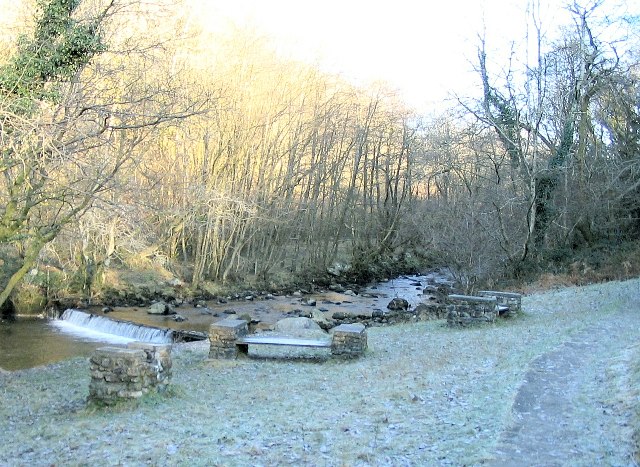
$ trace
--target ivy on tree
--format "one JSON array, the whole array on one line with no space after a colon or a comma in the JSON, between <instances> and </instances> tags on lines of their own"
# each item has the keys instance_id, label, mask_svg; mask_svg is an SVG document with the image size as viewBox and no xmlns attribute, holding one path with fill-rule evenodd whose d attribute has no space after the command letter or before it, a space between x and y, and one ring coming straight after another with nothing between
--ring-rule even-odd
<instances>
[{"instance_id":1,"label":"ivy on tree","mask_svg":"<svg viewBox=\"0 0 640 467\"><path fill-rule=\"evenodd\" d=\"M57 100L56 84L68 81L85 66L96 55L107 50L98 31L100 19L90 22L82 22L74 18L74 13L80 4L80 0L39 0L37 4L39 12L33 37L22 36L19 40L17 52L9 63L0 69L0 89L2 93L22 99Z\"/></svg>"},{"instance_id":2,"label":"ivy on tree","mask_svg":"<svg viewBox=\"0 0 640 467\"><path fill-rule=\"evenodd\" d=\"M108 3L102 14L90 20L80 20L77 12L81 0L38 0L35 27L31 35L20 37L14 55L0 69L0 135L5 143L0 150L0 171L3 175L4 193L0 193L0 244L13 244L20 250L21 265L12 274L0 290L0 307L4 304L15 287L35 263L44 245L53 240L63 227L89 206L92 199L92 190L73 201L67 195L69 188L51 189L51 175L53 167L47 165L52 156L52 145L45 143L46 131L41 135L37 134L39 124L36 115L40 102L59 104L62 99L60 91L63 84L71 82L95 56L106 50L98 29L114 0ZM39 209L53 209L57 214L47 220L32 212ZM96 182L94 192L103 186Z\"/></svg>"}]
</instances>

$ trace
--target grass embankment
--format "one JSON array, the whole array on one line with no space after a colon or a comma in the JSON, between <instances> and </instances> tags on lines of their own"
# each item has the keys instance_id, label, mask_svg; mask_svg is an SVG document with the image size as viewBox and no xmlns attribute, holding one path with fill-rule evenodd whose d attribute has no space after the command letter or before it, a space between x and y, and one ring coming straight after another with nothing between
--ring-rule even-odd
<instances>
[{"instance_id":1,"label":"grass embankment","mask_svg":"<svg viewBox=\"0 0 640 467\"><path fill-rule=\"evenodd\" d=\"M0 375L1 417L0 458L10 465L448 465L478 464L491 460L501 435L511 422L511 405L531 361L605 319L621 319L621 332L598 360L603 366L620 365L617 378L603 379L597 391L584 399L584 433L592 450L585 462L594 465L604 456L615 464L628 464L632 447L629 427L638 426L638 313L640 280L566 289L524 297L522 317L477 329L449 329L437 321L368 329L369 349L365 357L354 361L319 361L275 360L207 361L207 342L190 344L174 348L174 376L169 395L148 397L139 403L99 409L87 406L89 371L86 359L77 359L41 368ZM605 397L609 413L601 413Z\"/></svg>"}]
</instances>

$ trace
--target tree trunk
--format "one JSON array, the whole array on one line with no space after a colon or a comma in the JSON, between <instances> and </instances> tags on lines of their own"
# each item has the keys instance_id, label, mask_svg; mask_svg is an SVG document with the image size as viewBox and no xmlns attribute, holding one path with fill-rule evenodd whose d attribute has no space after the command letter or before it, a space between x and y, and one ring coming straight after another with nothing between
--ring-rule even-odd
<instances>
[{"instance_id":1,"label":"tree trunk","mask_svg":"<svg viewBox=\"0 0 640 467\"><path fill-rule=\"evenodd\" d=\"M28 245L24 253L24 258L21 266L17 271L13 273L9 280L0 294L0 309L1 309L15 288L29 271L33 268L44 245L49 241L44 237L39 237Z\"/></svg>"}]
</instances>

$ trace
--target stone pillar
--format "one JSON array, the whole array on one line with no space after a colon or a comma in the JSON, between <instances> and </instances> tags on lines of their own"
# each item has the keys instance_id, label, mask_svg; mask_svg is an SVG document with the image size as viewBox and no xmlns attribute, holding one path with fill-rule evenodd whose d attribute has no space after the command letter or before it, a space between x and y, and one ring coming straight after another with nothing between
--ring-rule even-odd
<instances>
[{"instance_id":1,"label":"stone pillar","mask_svg":"<svg viewBox=\"0 0 640 467\"><path fill-rule=\"evenodd\" d=\"M142 350L113 347L102 347L95 350L94 354L90 357L91 379L89 390L89 399L97 402L101 402L110 405L122 399L135 399L143 396L143 368L146 358Z\"/></svg>"},{"instance_id":2,"label":"stone pillar","mask_svg":"<svg viewBox=\"0 0 640 467\"><path fill-rule=\"evenodd\" d=\"M142 350L145 354L145 360L150 369L148 376L149 380L145 382L145 386L154 387L159 392L163 392L171 381L172 373L171 344L157 344L141 342L130 342L127 347L130 349L137 349Z\"/></svg>"},{"instance_id":3,"label":"stone pillar","mask_svg":"<svg viewBox=\"0 0 640 467\"><path fill-rule=\"evenodd\" d=\"M248 346L245 345L241 350L235 341L239 338L248 334L248 325L245 320L229 319L225 319L211 324L209 331L210 349L209 358L218 358L229 359L238 358L239 349L246 353Z\"/></svg>"},{"instance_id":4,"label":"stone pillar","mask_svg":"<svg viewBox=\"0 0 640 467\"><path fill-rule=\"evenodd\" d=\"M110 405L115 403L119 400L136 399L151 391L164 391L171 380L171 345L159 345L136 342L129 344L129 348L111 347L99 347L90 358L91 381L89 388L89 399L98 402Z\"/></svg>"},{"instance_id":5,"label":"stone pillar","mask_svg":"<svg viewBox=\"0 0 640 467\"><path fill-rule=\"evenodd\" d=\"M514 316L521 311L521 305L522 295L518 293L507 292L489 291L479 291L478 294L485 297L496 297L498 305L509 309L505 310L504 316ZM504 313L499 313L502 315Z\"/></svg>"},{"instance_id":6,"label":"stone pillar","mask_svg":"<svg viewBox=\"0 0 640 467\"><path fill-rule=\"evenodd\" d=\"M447 315L447 322L449 326L466 326L490 322L494 322L497 315L497 301L496 297L483 297L459 295L452 294L448 296Z\"/></svg>"},{"instance_id":7,"label":"stone pillar","mask_svg":"<svg viewBox=\"0 0 640 467\"><path fill-rule=\"evenodd\" d=\"M363 324L356 323L352 324L342 324L334 328L331 349L332 356L351 358L361 356L367 348L367 335L365 326Z\"/></svg>"}]
</instances>

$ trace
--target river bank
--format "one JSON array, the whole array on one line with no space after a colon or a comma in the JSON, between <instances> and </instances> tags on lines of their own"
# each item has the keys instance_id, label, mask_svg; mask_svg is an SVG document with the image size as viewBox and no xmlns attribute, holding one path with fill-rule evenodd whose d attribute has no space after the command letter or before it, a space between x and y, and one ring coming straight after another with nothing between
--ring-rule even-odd
<instances>
[{"instance_id":1,"label":"river bank","mask_svg":"<svg viewBox=\"0 0 640 467\"><path fill-rule=\"evenodd\" d=\"M361 360L312 362L289 360L209 361L207 342L178 345L174 349L174 376L169 395L151 397L138 404L98 410L87 406L89 375L87 359L78 358L43 367L0 375L2 402L0 417L7 422L0 435L0 459L13 459L7 465L183 465L465 465L500 463L506 447L519 441L507 435L518 427L519 415L516 404L527 385L527 378L542 360L578 339L593 356L580 363L585 373L594 377L574 388L566 432L560 431L554 442L573 446L565 465L634 465L634 427L638 426L638 388L640 384L640 280L559 289L524 297L522 317L477 329L449 329L438 320L369 329L369 351ZM529 452L531 461L540 460L541 452ZM601 327L617 332L591 332Z\"/></svg>"},{"instance_id":2,"label":"river bank","mask_svg":"<svg viewBox=\"0 0 640 467\"><path fill-rule=\"evenodd\" d=\"M255 326L269 327L285 317L309 315L313 310L326 318L329 322L336 313L365 319L376 311L387 310L387 304L395 297L405 298L412 308L428 298L423 293L424 287L448 281L445 276L434 272L425 275L400 277L353 290L343 286L275 293L249 293L193 302L177 301L174 297L168 304L174 314L148 314L149 307L135 306L114 306L108 308L109 313L104 313L101 306L88 307L79 314L90 312L98 318L82 326L75 326L76 321L45 318L20 318L9 321L0 321L0 368L11 370L22 369L51 363L75 356L88 356L96 347L106 344L123 344L122 338L141 340L140 335L123 333L121 329L115 329L111 320L128 323L137 323L159 329L206 334L211 323L232 315L248 319Z\"/></svg>"}]
</instances>

